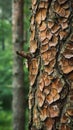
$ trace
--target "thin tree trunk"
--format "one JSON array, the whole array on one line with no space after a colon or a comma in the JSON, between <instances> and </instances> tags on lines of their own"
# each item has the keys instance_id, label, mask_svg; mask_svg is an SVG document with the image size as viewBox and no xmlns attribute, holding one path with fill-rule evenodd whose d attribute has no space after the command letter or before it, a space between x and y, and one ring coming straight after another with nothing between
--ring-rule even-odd
<instances>
[{"instance_id":1,"label":"thin tree trunk","mask_svg":"<svg viewBox=\"0 0 73 130\"><path fill-rule=\"evenodd\" d=\"M30 83L29 102L30 117L29 122L29 130L72 130L73 128L73 119L72 121L73 113L73 4L72 0L41 0L32 0L32 11L31 24L30 31L31 29L30 46L30 52L32 56L29 60L29 71Z\"/></svg>"},{"instance_id":2,"label":"thin tree trunk","mask_svg":"<svg viewBox=\"0 0 73 130\"><path fill-rule=\"evenodd\" d=\"M3 24L4 16L2 16L1 21L1 32L2 36L1 40L2 48L3 52L5 49L5 41L4 32L4 28ZM3 13L3 10L2 11Z\"/></svg>"},{"instance_id":3,"label":"thin tree trunk","mask_svg":"<svg viewBox=\"0 0 73 130\"><path fill-rule=\"evenodd\" d=\"M4 52L5 48L5 39L3 37L1 41L2 43L2 49Z\"/></svg>"},{"instance_id":4,"label":"thin tree trunk","mask_svg":"<svg viewBox=\"0 0 73 130\"><path fill-rule=\"evenodd\" d=\"M13 107L13 130L24 130L24 109L25 111L24 96L25 96L24 93L24 76L23 63L23 59L15 53L17 52L15 51L22 51L23 49L23 36L24 32L23 34L24 30L23 21L24 17L23 19L23 14L24 0L13 0L12 15L12 23L13 29L12 27L13 31L12 29L13 33L13 60L14 58L13 65L13 105L12 103Z\"/></svg>"}]
</instances>

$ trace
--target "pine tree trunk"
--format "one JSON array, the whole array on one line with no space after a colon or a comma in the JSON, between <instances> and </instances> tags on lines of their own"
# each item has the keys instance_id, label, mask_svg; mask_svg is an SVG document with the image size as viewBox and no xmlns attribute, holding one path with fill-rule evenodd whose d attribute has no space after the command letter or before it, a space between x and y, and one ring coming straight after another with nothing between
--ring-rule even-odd
<instances>
[{"instance_id":1,"label":"pine tree trunk","mask_svg":"<svg viewBox=\"0 0 73 130\"><path fill-rule=\"evenodd\" d=\"M29 130L72 130L73 128L73 77L73 1L71 0L32 0L32 11L31 24L30 31L31 29L30 46L30 52L32 56L30 60L29 61L29 73L30 82L29 103L30 116L29 123Z\"/></svg>"},{"instance_id":2,"label":"pine tree trunk","mask_svg":"<svg viewBox=\"0 0 73 130\"><path fill-rule=\"evenodd\" d=\"M13 29L12 27L13 31L12 29L13 33L13 56L14 60L13 65L13 105L12 103L13 107L13 130L24 130L24 111L25 109L24 106L25 108L24 103L24 95L25 97L24 92L24 75L23 64L23 60L20 56L16 54L16 51L22 51L23 49L23 33L24 35L23 31L24 33L23 18L23 14L24 0L13 0L12 15L12 23Z\"/></svg>"}]
</instances>

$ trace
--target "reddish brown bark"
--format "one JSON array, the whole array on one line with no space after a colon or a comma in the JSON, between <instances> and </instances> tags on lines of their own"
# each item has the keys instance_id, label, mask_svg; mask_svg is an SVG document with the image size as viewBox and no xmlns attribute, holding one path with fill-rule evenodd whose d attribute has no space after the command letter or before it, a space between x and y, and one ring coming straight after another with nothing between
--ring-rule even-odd
<instances>
[{"instance_id":1,"label":"reddish brown bark","mask_svg":"<svg viewBox=\"0 0 73 130\"><path fill-rule=\"evenodd\" d=\"M73 7L73 2L70 0L71 1L65 0L36 0L32 0L32 11L31 24L30 31L31 29L30 46L30 52L32 56L31 60L30 61L29 72L30 84L29 103L30 115L30 119L29 130L72 130L73 128L73 123L72 119L73 115Z\"/></svg>"}]
</instances>

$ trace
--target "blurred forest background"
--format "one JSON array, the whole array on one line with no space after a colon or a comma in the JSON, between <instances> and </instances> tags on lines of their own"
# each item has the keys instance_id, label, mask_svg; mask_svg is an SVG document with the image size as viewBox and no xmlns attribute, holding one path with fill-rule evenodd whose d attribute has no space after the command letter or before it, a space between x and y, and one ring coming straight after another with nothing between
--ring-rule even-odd
<instances>
[{"instance_id":1,"label":"blurred forest background","mask_svg":"<svg viewBox=\"0 0 73 130\"><path fill-rule=\"evenodd\" d=\"M12 101L12 70L13 60L13 56L12 47L13 49L12 40L12 1L10 0L4 0L6 1L0 0L0 130L12 130L12 103L11 105ZM24 36L25 40L25 44L24 49L26 51L28 50L29 42L29 34L30 36L29 32L30 12L29 8L30 6L30 2L29 0L25 0L24 9L24 27L25 33L24 31L25 38ZM29 87L28 80L28 70L25 66L24 64L24 68L25 74L26 75L24 81L25 79L26 89L25 87L26 91L26 96L25 94L26 101L25 118L25 129L27 130L28 124L28 105L27 101L28 95L28 85Z\"/></svg>"}]
</instances>

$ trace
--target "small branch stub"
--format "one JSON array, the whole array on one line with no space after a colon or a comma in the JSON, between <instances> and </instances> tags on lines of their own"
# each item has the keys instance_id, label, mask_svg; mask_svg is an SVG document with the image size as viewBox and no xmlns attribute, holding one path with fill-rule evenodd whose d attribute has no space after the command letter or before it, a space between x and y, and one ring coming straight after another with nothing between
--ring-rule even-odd
<instances>
[{"instance_id":1,"label":"small branch stub","mask_svg":"<svg viewBox=\"0 0 73 130\"><path fill-rule=\"evenodd\" d=\"M31 54L30 53L26 53L23 51L16 51L17 54L24 58L28 60L31 58Z\"/></svg>"}]
</instances>

